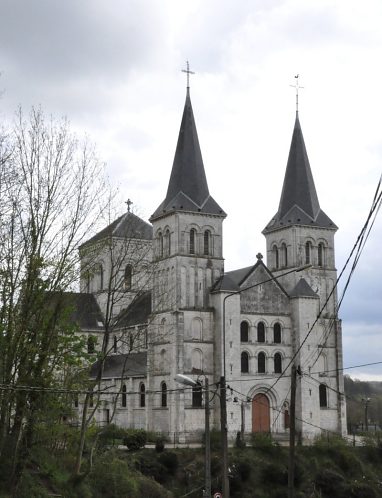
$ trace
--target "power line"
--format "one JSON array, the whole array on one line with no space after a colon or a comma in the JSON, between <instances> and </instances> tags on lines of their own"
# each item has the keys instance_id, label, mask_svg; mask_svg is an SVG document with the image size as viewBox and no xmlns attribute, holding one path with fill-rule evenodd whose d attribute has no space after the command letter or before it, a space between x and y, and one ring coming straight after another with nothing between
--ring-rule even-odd
<instances>
[{"instance_id":1,"label":"power line","mask_svg":"<svg viewBox=\"0 0 382 498\"><path fill-rule=\"evenodd\" d=\"M325 428L301 418L296 416L295 418L300 422L304 423L327 433L331 433L337 436L338 436L338 432ZM274 411L276 411L280 413L278 414L284 414L285 416L285 410L263 403L260 401L256 401L257 404L268 407L268 406ZM227 386L227 389L230 389L246 399L247 398L244 394L229 386ZM353 442L353 439L346 436L342 436L343 438L344 439Z\"/></svg>"},{"instance_id":2,"label":"power line","mask_svg":"<svg viewBox=\"0 0 382 498\"><path fill-rule=\"evenodd\" d=\"M379 179L368 216L364 225L358 237L351 253L345 264L345 265L336 283L336 287L347 265L350 260L355 249L357 248L351 269L347 279L339 301L337 304L334 317L332 317L329 326L329 330L322 335L325 336L324 343L325 346L333 325L334 325L337 320L338 312L341 306L354 272L374 224L382 203L382 190L380 193L382 178L382 174ZM315 365L322 353L323 348L321 348L314 363L310 366L312 367ZM310 354L304 364L308 362L313 353ZM320 315L325 306L326 302L324 306L320 311ZM368 229L368 226L371 218L372 220Z\"/></svg>"},{"instance_id":3,"label":"power line","mask_svg":"<svg viewBox=\"0 0 382 498\"><path fill-rule=\"evenodd\" d=\"M382 179L382 175L381 174L369 213L358 237L336 281L336 282L320 310L317 316L305 337L298 347L296 351L283 371L273 384L268 388L267 392L274 388L274 387L285 374L288 369L295 359L310 335L321 316L323 311L328 303L337 287L339 282L355 251L357 250L358 257L356 261L358 262L360 254L358 246L362 241L370 220L374 212L380 207L382 196L382 190L380 193L379 191ZM343 296L344 297L348 285L355 268L354 264L353 262L352 270L347 282ZM370 234L370 229L368 235Z\"/></svg>"}]
</instances>

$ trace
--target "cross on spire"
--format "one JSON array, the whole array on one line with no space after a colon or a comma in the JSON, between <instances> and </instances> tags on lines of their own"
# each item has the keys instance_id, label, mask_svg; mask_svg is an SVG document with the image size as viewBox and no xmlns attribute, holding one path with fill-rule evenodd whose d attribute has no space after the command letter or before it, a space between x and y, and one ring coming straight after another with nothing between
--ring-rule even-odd
<instances>
[{"instance_id":1,"label":"cross on spire","mask_svg":"<svg viewBox=\"0 0 382 498\"><path fill-rule=\"evenodd\" d=\"M125 200L125 204L127 205L127 212L130 213L130 207L133 203L129 198L126 202Z\"/></svg>"},{"instance_id":2,"label":"cross on spire","mask_svg":"<svg viewBox=\"0 0 382 498\"><path fill-rule=\"evenodd\" d=\"M188 92L190 87L189 82L189 78L190 74L194 75L196 73L189 69L189 62L187 59L186 64L186 69L182 69L181 71L187 74L187 90Z\"/></svg>"},{"instance_id":3,"label":"cross on spire","mask_svg":"<svg viewBox=\"0 0 382 498\"><path fill-rule=\"evenodd\" d=\"M295 83L294 85L290 85L291 87L295 87L296 91L296 114L298 114L298 105L299 89L305 87L300 86L299 83L299 74L295 75Z\"/></svg>"}]
</instances>

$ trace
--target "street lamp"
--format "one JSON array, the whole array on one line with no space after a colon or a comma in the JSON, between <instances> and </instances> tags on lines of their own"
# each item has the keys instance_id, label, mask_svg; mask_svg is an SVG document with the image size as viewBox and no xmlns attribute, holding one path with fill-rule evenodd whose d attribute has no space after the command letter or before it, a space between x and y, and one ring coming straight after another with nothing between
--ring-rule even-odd
<instances>
[{"instance_id":1,"label":"street lamp","mask_svg":"<svg viewBox=\"0 0 382 498\"><path fill-rule=\"evenodd\" d=\"M207 376L203 375L204 379L205 399L205 496L209 498L211 497L211 465L210 442L210 425L209 402L209 382ZM174 380L180 384L192 387L196 387L200 384L198 382L187 376L182 374L176 374L175 378Z\"/></svg>"},{"instance_id":2,"label":"street lamp","mask_svg":"<svg viewBox=\"0 0 382 498\"><path fill-rule=\"evenodd\" d=\"M221 418L221 432L222 442L223 464L223 498L229 498L230 496L228 473L228 438L227 415L226 386L226 326L225 324L226 302L228 298L266 283L277 280L282 277L292 273L296 273L301 272L311 267L311 264L307 264L285 272L265 280L230 293L225 296L223 300L223 318L222 316L223 324L222 330L223 350L223 375L220 379L220 396Z\"/></svg>"}]
</instances>

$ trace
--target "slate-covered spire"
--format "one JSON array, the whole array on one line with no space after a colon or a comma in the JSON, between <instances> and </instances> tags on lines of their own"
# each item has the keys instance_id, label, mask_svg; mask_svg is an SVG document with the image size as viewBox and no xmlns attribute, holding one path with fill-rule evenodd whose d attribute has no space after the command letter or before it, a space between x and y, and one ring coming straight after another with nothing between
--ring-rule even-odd
<instances>
[{"instance_id":1,"label":"slate-covered spire","mask_svg":"<svg viewBox=\"0 0 382 498\"><path fill-rule=\"evenodd\" d=\"M167 214L172 211L176 211L180 210L187 211L214 214L225 216L225 213L209 194L207 181L192 108L189 90L187 87L187 92L184 110L179 133L177 145L167 192L165 199L152 216L151 220Z\"/></svg>"},{"instance_id":2,"label":"slate-covered spire","mask_svg":"<svg viewBox=\"0 0 382 498\"><path fill-rule=\"evenodd\" d=\"M278 212L263 231L264 233L290 225L310 225L331 228L336 228L335 224L328 217L320 208L317 194L310 166L299 119L298 112L296 112L296 117L285 175Z\"/></svg>"}]
</instances>

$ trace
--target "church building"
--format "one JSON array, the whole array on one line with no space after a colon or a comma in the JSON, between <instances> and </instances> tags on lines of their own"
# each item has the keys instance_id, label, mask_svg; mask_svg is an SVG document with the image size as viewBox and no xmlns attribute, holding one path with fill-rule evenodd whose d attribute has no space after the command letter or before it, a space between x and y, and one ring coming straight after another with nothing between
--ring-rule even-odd
<instances>
[{"instance_id":1,"label":"church building","mask_svg":"<svg viewBox=\"0 0 382 498\"><path fill-rule=\"evenodd\" d=\"M171 175L164 199L154 211L148 224L129 210L81 246L81 292L76 295L82 304L80 328L88 337L89 353L103 347L108 354L100 372L99 361L92 366L91 377L101 376L105 393L98 401L96 419L99 424L113 422L124 427L142 428L162 433L174 442L201 441L205 425L204 402L209 395L212 427L220 428L219 380L224 375L226 380L228 438L234 439L237 433L268 432L281 439L288 436L291 392L291 366L297 366L296 427L304 441L328 431L344 435L346 431L345 405L343 390L341 324L337 316L337 303L334 237L337 227L320 207L297 111L282 191L277 211L262 232L266 240L266 258L258 254L252 266L225 272L223 253L223 223L227 213L210 194L188 88ZM195 387L187 387L174 381L177 374L182 374L196 381ZM208 394L202 389L207 377L209 385Z\"/></svg>"}]
</instances>

